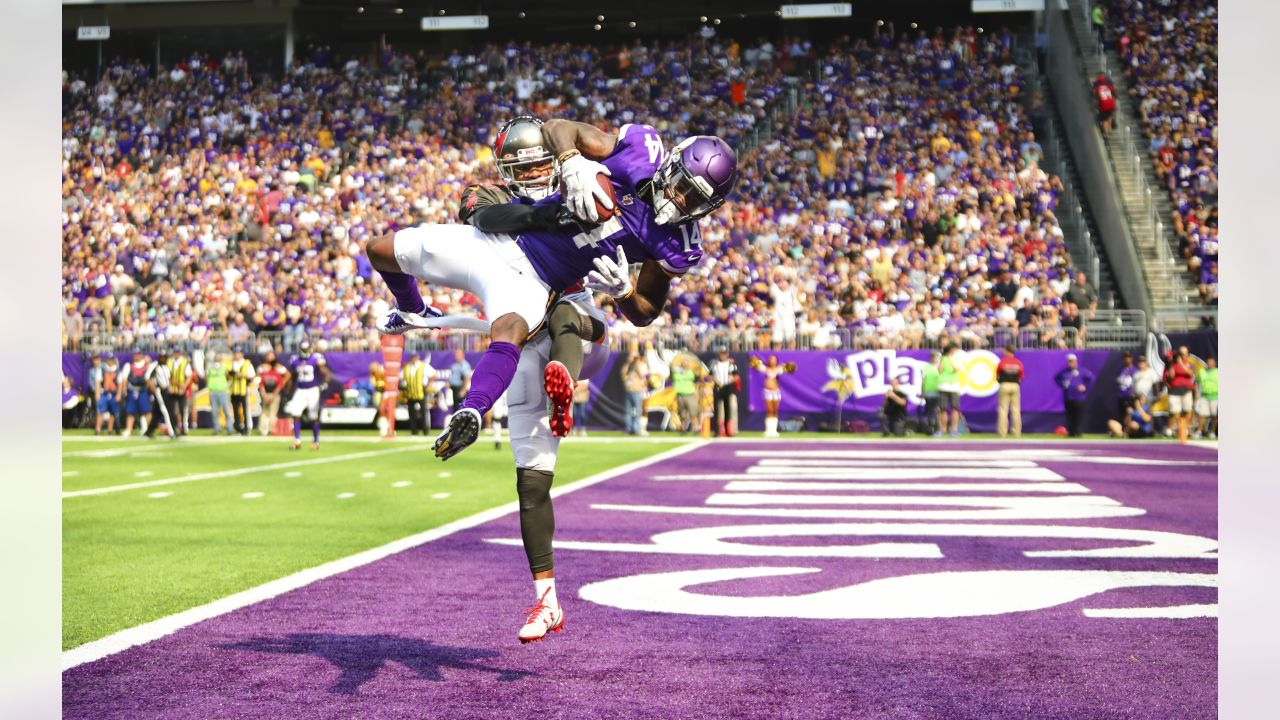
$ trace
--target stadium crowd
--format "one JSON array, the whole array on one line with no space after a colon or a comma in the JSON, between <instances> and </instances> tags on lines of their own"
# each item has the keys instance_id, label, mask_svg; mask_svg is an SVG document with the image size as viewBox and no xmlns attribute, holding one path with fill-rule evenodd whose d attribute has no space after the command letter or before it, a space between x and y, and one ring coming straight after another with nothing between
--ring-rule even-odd
<instances>
[{"instance_id":1,"label":"stadium crowd","mask_svg":"<svg viewBox=\"0 0 1280 720\"><path fill-rule=\"evenodd\" d=\"M843 39L819 50L802 41L744 43L711 37L634 46L490 45L442 56L386 51L377 59L336 58L325 48L310 48L283 77L254 76L239 53L216 59L197 55L158 74L141 62L113 62L98 82L64 73L63 209L64 344L76 349L90 331L108 330L119 348L147 342L198 346L216 333L233 348L260 349L274 341L288 353L304 335L354 350L376 347L373 318L385 311L387 294L360 251L360 241L398 227L453 220L463 185L493 176L489 143L502 120L521 113L564 116L612 127L634 121L654 124L670 144L690 133L715 133L742 147L794 88L801 102L793 115L774 122L771 136L739 158L743 176L736 198L703 226L705 261L678 285L668 314L656 322L697 346L707 332L757 331L765 346L794 347L801 336L817 347L922 347L953 341L975 346L1017 343L1021 331L1042 347L1076 346L1097 296L1073 271L1054 212L1062 184L1037 166L1041 154L1023 106L1024 83L1009 34L961 28L904 34L889 27L869 39ZM479 303L465 293L433 288L429 301L449 313L475 313ZM636 330L618 321L605 297L607 317L623 335Z\"/></svg>"},{"instance_id":2,"label":"stadium crowd","mask_svg":"<svg viewBox=\"0 0 1280 720\"><path fill-rule=\"evenodd\" d=\"M1204 305L1218 304L1218 136L1217 3L1209 0L1111 0L1112 40L1125 64L1125 74L1148 137L1157 176L1169 191L1173 207L1173 228L1179 239L1180 249Z\"/></svg>"}]
</instances>

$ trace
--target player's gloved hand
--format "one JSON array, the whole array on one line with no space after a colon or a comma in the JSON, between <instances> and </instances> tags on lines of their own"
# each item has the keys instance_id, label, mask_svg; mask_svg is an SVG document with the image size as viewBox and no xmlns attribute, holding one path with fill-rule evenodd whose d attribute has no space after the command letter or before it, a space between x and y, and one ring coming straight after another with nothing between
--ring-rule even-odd
<instances>
[{"instance_id":1,"label":"player's gloved hand","mask_svg":"<svg viewBox=\"0 0 1280 720\"><path fill-rule=\"evenodd\" d=\"M589 159L579 154L574 154L561 164L561 175L565 188L564 199L566 204L578 218L593 222L599 222L599 218L595 205L597 201L606 208L614 209L613 202L597 180L596 176L600 173L611 175L609 169L601 163Z\"/></svg>"},{"instance_id":2,"label":"player's gloved hand","mask_svg":"<svg viewBox=\"0 0 1280 720\"><path fill-rule=\"evenodd\" d=\"M584 284L586 288L595 292L601 292L618 299L624 298L632 294L633 290L630 277L629 266L623 246L619 245L617 249L617 262L606 256L597 257L593 261L596 269L589 272L587 276L587 280Z\"/></svg>"}]
</instances>

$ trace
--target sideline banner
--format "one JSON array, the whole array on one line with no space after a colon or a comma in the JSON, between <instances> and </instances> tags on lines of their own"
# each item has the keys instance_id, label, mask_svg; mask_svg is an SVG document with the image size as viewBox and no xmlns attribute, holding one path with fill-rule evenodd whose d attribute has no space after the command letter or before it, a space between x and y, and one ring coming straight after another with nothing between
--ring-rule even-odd
<instances>
[{"instance_id":1,"label":"sideline banner","mask_svg":"<svg viewBox=\"0 0 1280 720\"><path fill-rule=\"evenodd\" d=\"M921 395L922 368L930 361L928 350L868 350L860 351L801 351L753 352L749 355L767 363L770 356L777 356L779 364L795 363L796 372L778 376L782 397L780 417L800 415L819 417L831 423L857 419L867 422L872 429L879 429L878 414L892 379L897 378L909 399L909 415L914 417L923 402ZM1075 352L1080 366L1093 372L1098 377L1090 397L1114 397L1114 375L1106 371L1112 351L1029 350L1016 353L1026 370L1022 388L1022 409L1024 432L1049 432L1065 421L1062 391L1052 382L1055 374L1066 366L1067 353ZM962 380L961 411L970 429L982 432L994 431L998 388L995 371L1001 355L987 350L956 351L954 358ZM753 370L749 372L748 409L752 415L764 413L764 373ZM1106 414L1099 419L1096 427L1105 425Z\"/></svg>"}]
</instances>

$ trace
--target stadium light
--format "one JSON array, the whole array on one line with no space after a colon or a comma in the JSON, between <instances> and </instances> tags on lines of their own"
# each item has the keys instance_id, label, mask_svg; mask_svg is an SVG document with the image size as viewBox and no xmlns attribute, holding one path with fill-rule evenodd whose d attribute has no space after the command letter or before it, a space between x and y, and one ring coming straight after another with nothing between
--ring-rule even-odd
<instances>
[{"instance_id":1,"label":"stadium light","mask_svg":"<svg viewBox=\"0 0 1280 720\"><path fill-rule=\"evenodd\" d=\"M518 13L518 18L521 19L525 19L527 14L523 11L522 11Z\"/></svg>"},{"instance_id":2,"label":"stadium light","mask_svg":"<svg viewBox=\"0 0 1280 720\"><path fill-rule=\"evenodd\" d=\"M721 23L721 19L719 18L715 18L714 20L714 24L716 25L720 25Z\"/></svg>"},{"instance_id":3,"label":"stadium light","mask_svg":"<svg viewBox=\"0 0 1280 720\"><path fill-rule=\"evenodd\" d=\"M708 17L704 15L705 16L700 16L699 20L703 23L707 23Z\"/></svg>"},{"instance_id":4,"label":"stadium light","mask_svg":"<svg viewBox=\"0 0 1280 720\"><path fill-rule=\"evenodd\" d=\"M365 7L361 6L357 8L357 13L362 15L365 11Z\"/></svg>"},{"instance_id":5,"label":"stadium light","mask_svg":"<svg viewBox=\"0 0 1280 720\"><path fill-rule=\"evenodd\" d=\"M596 18L597 22L603 22L605 18L603 15L598 15Z\"/></svg>"},{"instance_id":6,"label":"stadium light","mask_svg":"<svg viewBox=\"0 0 1280 720\"><path fill-rule=\"evenodd\" d=\"M592 28L596 31L600 31L603 27L599 24L595 24Z\"/></svg>"},{"instance_id":7,"label":"stadium light","mask_svg":"<svg viewBox=\"0 0 1280 720\"><path fill-rule=\"evenodd\" d=\"M913 23L910 23L910 28L913 29L917 29L919 24L915 22L911 22Z\"/></svg>"},{"instance_id":8,"label":"stadium light","mask_svg":"<svg viewBox=\"0 0 1280 720\"><path fill-rule=\"evenodd\" d=\"M635 28L638 24L634 21L629 21L628 26L631 28Z\"/></svg>"},{"instance_id":9,"label":"stadium light","mask_svg":"<svg viewBox=\"0 0 1280 720\"><path fill-rule=\"evenodd\" d=\"M877 20L876 25L878 26L876 27L881 27L886 23L882 20Z\"/></svg>"},{"instance_id":10,"label":"stadium light","mask_svg":"<svg viewBox=\"0 0 1280 720\"><path fill-rule=\"evenodd\" d=\"M399 7L398 7L394 9L394 13L398 15L400 15L404 13L404 9Z\"/></svg>"},{"instance_id":11,"label":"stadium light","mask_svg":"<svg viewBox=\"0 0 1280 720\"><path fill-rule=\"evenodd\" d=\"M446 15L446 10L441 9L441 10L438 11L438 15L442 16Z\"/></svg>"}]
</instances>

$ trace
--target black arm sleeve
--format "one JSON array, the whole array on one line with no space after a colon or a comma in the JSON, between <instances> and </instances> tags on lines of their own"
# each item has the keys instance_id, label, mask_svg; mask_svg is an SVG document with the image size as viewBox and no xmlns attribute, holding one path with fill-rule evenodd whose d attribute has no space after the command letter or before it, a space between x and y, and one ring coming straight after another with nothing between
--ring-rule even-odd
<instances>
[{"instance_id":1,"label":"black arm sleeve","mask_svg":"<svg viewBox=\"0 0 1280 720\"><path fill-rule=\"evenodd\" d=\"M535 206L512 204L501 204L481 207L471 212L465 221L483 232L490 233L515 233L528 230L545 228L556 222L559 210L557 205Z\"/></svg>"}]
</instances>

